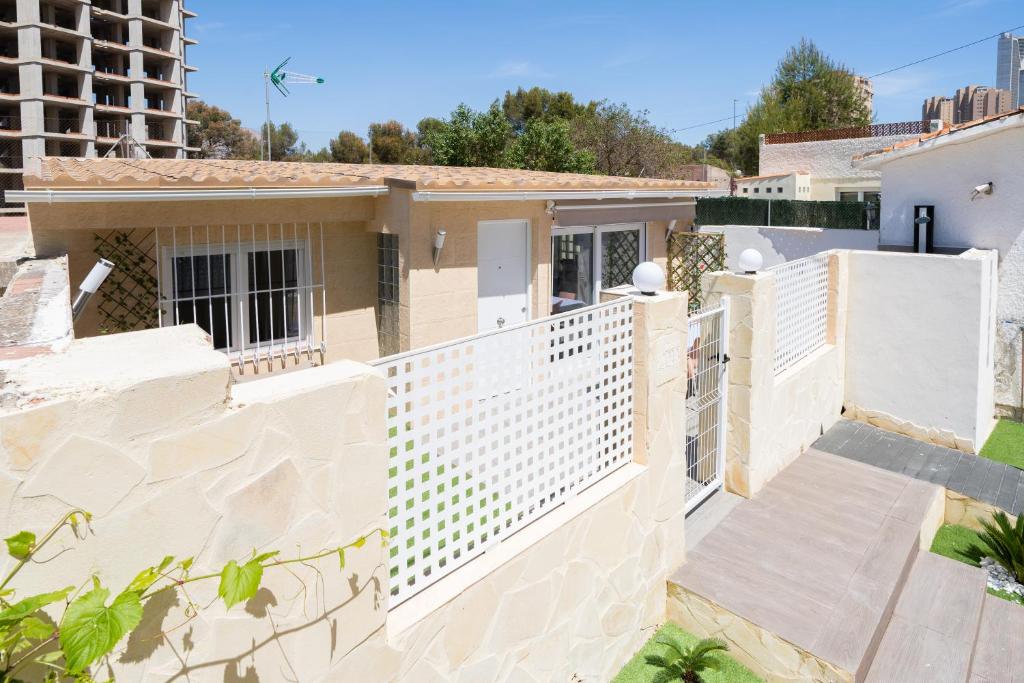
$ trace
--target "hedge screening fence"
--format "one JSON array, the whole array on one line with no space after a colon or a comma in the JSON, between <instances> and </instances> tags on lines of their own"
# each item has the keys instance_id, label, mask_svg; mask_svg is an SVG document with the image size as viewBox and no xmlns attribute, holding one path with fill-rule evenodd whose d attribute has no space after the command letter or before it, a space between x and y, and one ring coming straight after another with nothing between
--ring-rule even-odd
<instances>
[{"instance_id":1,"label":"hedge screening fence","mask_svg":"<svg viewBox=\"0 0 1024 683\"><path fill-rule=\"evenodd\" d=\"M695 225L741 225L764 226L807 227L838 229L860 229L877 230L879 226L879 214L878 205L870 202L815 201L754 199L743 197L721 197L717 198L697 198Z\"/></svg>"}]
</instances>

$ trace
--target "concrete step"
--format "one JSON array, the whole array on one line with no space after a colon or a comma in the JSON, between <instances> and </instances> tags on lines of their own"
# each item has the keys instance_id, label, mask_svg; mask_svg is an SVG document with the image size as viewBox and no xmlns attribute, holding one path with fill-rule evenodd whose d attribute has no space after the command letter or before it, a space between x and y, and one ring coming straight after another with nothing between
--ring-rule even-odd
<instances>
[{"instance_id":1,"label":"concrete step","mask_svg":"<svg viewBox=\"0 0 1024 683\"><path fill-rule=\"evenodd\" d=\"M984 570L927 552L922 550L915 558L912 569L902 589L865 679L869 683L948 683L968 681L972 654L977 637L986 595L986 574Z\"/></svg>"},{"instance_id":2,"label":"concrete step","mask_svg":"<svg viewBox=\"0 0 1024 683\"><path fill-rule=\"evenodd\" d=\"M695 633L726 638L741 661L767 680L863 680L921 547L922 529L933 523L936 509L941 513L942 495L938 487L859 463L811 450L786 469L753 499L742 502L688 554L687 561L669 580L669 616Z\"/></svg>"},{"instance_id":3,"label":"concrete step","mask_svg":"<svg viewBox=\"0 0 1024 683\"><path fill-rule=\"evenodd\" d=\"M972 659L969 679L971 683L1000 683L1006 681L1024 681L1024 607L990 595L985 595L979 632Z\"/></svg>"}]
</instances>

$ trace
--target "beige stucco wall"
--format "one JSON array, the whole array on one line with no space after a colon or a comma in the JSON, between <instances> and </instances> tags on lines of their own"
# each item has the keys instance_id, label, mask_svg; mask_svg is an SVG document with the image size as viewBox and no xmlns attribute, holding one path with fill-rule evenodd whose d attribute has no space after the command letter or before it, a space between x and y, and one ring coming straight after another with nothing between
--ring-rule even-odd
<instances>
[{"instance_id":1,"label":"beige stucco wall","mask_svg":"<svg viewBox=\"0 0 1024 683\"><path fill-rule=\"evenodd\" d=\"M12 393L0 415L0 527L38 531L74 504L93 510L95 535L83 542L61 537L70 552L19 575L15 587L24 592L80 582L92 570L114 587L122 586L143 566L170 554L198 557L194 572L216 570L225 560L245 557L253 549L280 549L286 557L344 543L387 523L387 454L384 383L376 370L348 361L229 386L228 358L211 350L203 332L193 325L77 340L67 353L34 359L9 370L7 387ZM387 554L376 541L348 553L346 569L340 572L335 557L322 560L319 571L271 572L258 598L227 613L215 603L162 641L159 632L187 621L183 598L147 609L141 637L122 645L110 662L119 681L166 680L176 675L195 681L243 680L474 681L609 680L665 617L667 574L684 559L683 506L685 295L667 294L654 300L643 296L635 307L636 460L389 613ZM216 583L198 585L191 598L203 606L214 602Z\"/></svg>"},{"instance_id":2,"label":"beige stucco wall","mask_svg":"<svg viewBox=\"0 0 1024 683\"><path fill-rule=\"evenodd\" d=\"M839 419L843 405L845 370L846 293L848 278L848 257L846 252L831 252L829 258L829 343L776 376L773 365L776 339L776 294L774 276L769 270L750 275L715 273L704 275L705 300L708 306L718 305L726 295L729 299L728 425L726 443L726 488L738 494L751 497L794 460Z\"/></svg>"}]
</instances>

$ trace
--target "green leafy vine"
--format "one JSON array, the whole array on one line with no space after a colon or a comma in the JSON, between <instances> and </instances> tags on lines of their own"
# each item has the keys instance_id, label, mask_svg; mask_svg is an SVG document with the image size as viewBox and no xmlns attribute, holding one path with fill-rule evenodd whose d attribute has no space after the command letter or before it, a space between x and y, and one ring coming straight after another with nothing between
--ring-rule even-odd
<instances>
[{"instance_id":1,"label":"green leafy vine","mask_svg":"<svg viewBox=\"0 0 1024 683\"><path fill-rule=\"evenodd\" d=\"M241 561L231 560L218 572L192 575L193 558L164 557L160 563L143 569L124 589L111 599L111 590L103 585L98 576L93 576L80 587L71 586L17 600L13 589L8 587L14 577L64 528L70 527L77 539L83 539L91 519L90 513L76 508L65 515L40 538L30 531L22 531L5 539L7 551L16 562L0 583L0 683L16 683L27 667L34 664L46 669L46 681L56 681L69 677L81 683L93 683L92 668L138 627L147 601L166 591L181 591L187 598L186 614L190 620L198 614L199 608L188 596L185 586L196 582L218 580L217 595L229 609L254 597L259 589L266 570L294 564L303 564L334 555L338 558L340 569L345 569L345 550L363 547L371 535L378 534L386 547L388 534L385 529L376 529L348 544L307 556L281 559L278 551L259 553ZM62 604L63 610L59 620L55 620L47 613Z\"/></svg>"}]
</instances>

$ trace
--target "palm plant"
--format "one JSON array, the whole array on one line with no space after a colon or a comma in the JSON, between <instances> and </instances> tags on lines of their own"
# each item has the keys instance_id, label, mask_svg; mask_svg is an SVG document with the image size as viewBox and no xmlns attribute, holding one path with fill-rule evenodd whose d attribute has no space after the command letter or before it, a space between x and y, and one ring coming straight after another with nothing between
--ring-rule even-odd
<instances>
[{"instance_id":1,"label":"palm plant","mask_svg":"<svg viewBox=\"0 0 1024 683\"><path fill-rule=\"evenodd\" d=\"M979 534L980 544L973 544L964 551L964 555L977 562L986 557L990 557L1005 568L1019 582L1024 582L1024 515L1018 517L1015 524L1011 524L1007 515L1003 512L998 512L992 516L995 523L980 521L983 530Z\"/></svg>"},{"instance_id":2,"label":"palm plant","mask_svg":"<svg viewBox=\"0 0 1024 683\"><path fill-rule=\"evenodd\" d=\"M645 659L646 663L659 669L654 678L654 683L667 683L680 680L686 683L703 683L702 673L708 670L718 670L721 662L712 654L718 651L725 651L729 649L726 643L717 639L703 639L686 648L674 639L662 634L655 642L668 648L664 655L647 655Z\"/></svg>"}]
</instances>

